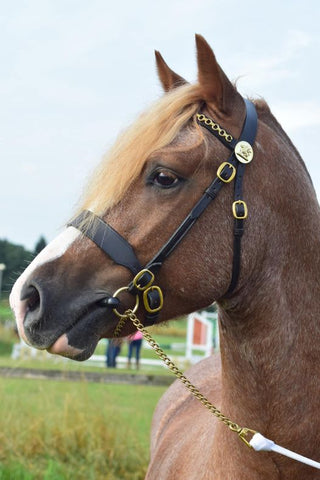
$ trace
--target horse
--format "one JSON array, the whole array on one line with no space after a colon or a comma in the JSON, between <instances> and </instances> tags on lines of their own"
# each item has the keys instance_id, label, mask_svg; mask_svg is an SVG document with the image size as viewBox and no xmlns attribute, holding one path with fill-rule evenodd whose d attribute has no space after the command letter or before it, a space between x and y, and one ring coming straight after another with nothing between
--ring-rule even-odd
<instances>
[{"instance_id":1,"label":"horse","mask_svg":"<svg viewBox=\"0 0 320 480\"><path fill-rule=\"evenodd\" d=\"M138 117L135 122L124 130L92 176L70 225L39 254L16 282L10 298L21 337L35 347L80 361L89 358L101 337L113 338L121 322L120 336L131 335L137 328L128 319L133 310L144 326L162 322L207 307L215 302L218 307L220 338L220 355L198 362L188 373L190 380L229 417L308 457L319 458L320 430L318 378L320 370L319 207L311 179L300 155L264 100L244 100L218 63L212 49L202 36L196 35L198 82L190 84L167 65L160 53L156 52L157 71L165 94ZM320 479L319 471L275 453L257 453L245 445L176 380L159 402L152 422L150 462L146 480L203 479Z\"/></svg>"}]
</instances>

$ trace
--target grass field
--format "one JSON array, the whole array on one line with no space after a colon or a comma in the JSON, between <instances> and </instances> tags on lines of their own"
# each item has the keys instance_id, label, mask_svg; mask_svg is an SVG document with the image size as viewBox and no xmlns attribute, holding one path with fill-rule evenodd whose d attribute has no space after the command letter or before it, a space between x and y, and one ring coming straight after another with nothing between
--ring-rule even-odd
<instances>
[{"instance_id":1,"label":"grass field","mask_svg":"<svg viewBox=\"0 0 320 480\"><path fill-rule=\"evenodd\" d=\"M85 480L140 480L144 479L149 457L149 436L151 420L154 409L160 397L166 388L161 387L65 382L42 380L0 378L1 411L0 418L0 480L66 480L70 479ZM13 367L43 368L65 370L85 370L101 372L101 368L64 360L60 357L11 360L12 343L19 341L12 327L12 316L7 300L3 299L0 303L0 366ZM185 321L154 329L154 334L158 342L163 345L185 341ZM105 354L105 343L101 343L95 353ZM142 355L148 358L155 356L150 350L144 349ZM170 374L166 368L159 367L154 373ZM125 343L121 355L127 355Z\"/></svg>"},{"instance_id":2,"label":"grass field","mask_svg":"<svg viewBox=\"0 0 320 480\"><path fill-rule=\"evenodd\" d=\"M157 402L165 389L158 387L150 387L94 384L0 378L1 406L0 429L0 480L58 480L62 479L93 480L138 480L144 478L148 460L149 431L152 413Z\"/></svg>"}]
</instances>

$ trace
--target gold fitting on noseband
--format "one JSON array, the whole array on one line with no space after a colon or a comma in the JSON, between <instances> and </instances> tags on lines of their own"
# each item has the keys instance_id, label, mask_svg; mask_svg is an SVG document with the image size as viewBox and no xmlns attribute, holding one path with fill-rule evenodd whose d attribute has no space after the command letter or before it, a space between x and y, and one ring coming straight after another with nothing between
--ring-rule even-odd
<instances>
[{"instance_id":1,"label":"gold fitting on noseband","mask_svg":"<svg viewBox=\"0 0 320 480\"><path fill-rule=\"evenodd\" d=\"M133 308L132 307L132 311L134 314L137 310L139 306L139 296L137 295L135 295L135 304ZM126 286L118 289L113 295L113 297L117 297L121 292L128 291L128 286ZM115 308L114 307L113 312L121 319L125 319L127 318L127 314L122 314Z\"/></svg>"},{"instance_id":2,"label":"gold fitting on noseband","mask_svg":"<svg viewBox=\"0 0 320 480\"><path fill-rule=\"evenodd\" d=\"M225 183L227 183L231 182L234 178L236 174L236 168L231 163L227 162L223 162L218 168L217 173L217 177L222 181ZM225 178L222 175L222 173L225 167L228 167L232 172L230 176L231 177Z\"/></svg>"},{"instance_id":3,"label":"gold fitting on noseband","mask_svg":"<svg viewBox=\"0 0 320 480\"><path fill-rule=\"evenodd\" d=\"M152 286L148 288L143 292L143 303L146 311L149 313L153 314L158 312L162 309L163 305L163 294L161 288L158 286ZM152 292L157 292L157 301L158 305L156 307L152 308L148 296L150 294L152 294Z\"/></svg>"},{"instance_id":4,"label":"gold fitting on noseband","mask_svg":"<svg viewBox=\"0 0 320 480\"><path fill-rule=\"evenodd\" d=\"M248 214L248 209L246 204L243 200L239 200L232 203L232 210L234 218L237 219L242 220L247 218ZM243 213L239 213L239 207L242 207L243 209Z\"/></svg>"},{"instance_id":5,"label":"gold fitting on noseband","mask_svg":"<svg viewBox=\"0 0 320 480\"><path fill-rule=\"evenodd\" d=\"M142 269L134 278L131 285L119 288L114 294L113 297L117 297L121 292L127 291L131 294L135 295L135 306L129 310L134 313L138 310L139 304L139 296L142 294L143 305L148 314L154 314L158 312L162 309L164 303L162 289L158 286L152 285L155 278L154 274L149 269ZM114 307L113 312L121 319L127 319L127 313L122 314Z\"/></svg>"}]
</instances>

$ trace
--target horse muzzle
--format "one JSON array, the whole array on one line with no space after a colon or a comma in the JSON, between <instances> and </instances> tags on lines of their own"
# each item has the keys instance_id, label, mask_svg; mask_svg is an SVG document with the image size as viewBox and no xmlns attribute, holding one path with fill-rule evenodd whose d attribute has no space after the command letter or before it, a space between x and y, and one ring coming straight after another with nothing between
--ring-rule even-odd
<instances>
[{"instance_id":1,"label":"horse muzzle","mask_svg":"<svg viewBox=\"0 0 320 480\"><path fill-rule=\"evenodd\" d=\"M50 353L57 354L77 360L85 360L91 356L99 340L106 332L106 325L115 323L111 321L112 311L104 306L110 296L103 292L89 291L71 295L66 292L62 285L57 295L57 290L30 279L22 285L19 279L10 296L10 303L15 315L19 334L22 339L29 345L38 349L47 349Z\"/></svg>"}]
</instances>

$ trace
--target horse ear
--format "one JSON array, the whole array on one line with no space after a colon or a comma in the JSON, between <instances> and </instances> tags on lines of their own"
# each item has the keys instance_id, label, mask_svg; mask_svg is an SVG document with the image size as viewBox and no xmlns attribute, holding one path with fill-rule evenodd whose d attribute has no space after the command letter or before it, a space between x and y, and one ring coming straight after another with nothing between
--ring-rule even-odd
<instances>
[{"instance_id":1,"label":"horse ear","mask_svg":"<svg viewBox=\"0 0 320 480\"><path fill-rule=\"evenodd\" d=\"M202 88L203 97L207 104L213 104L220 111L224 113L230 114L236 100L240 96L219 65L211 48L204 38L200 35L196 34L197 59L198 65L198 77L199 83Z\"/></svg>"},{"instance_id":2,"label":"horse ear","mask_svg":"<svg viewBox=\"0 0 320 480\"><path fill-rule=\"evenodd\" d=\"M164 90L166 92L171 90L179 86L186 84L188 82L184 78L180 76L170 69L164 60L159 51L155 51L158 75Z\"/></svg>"}]
</instances>

